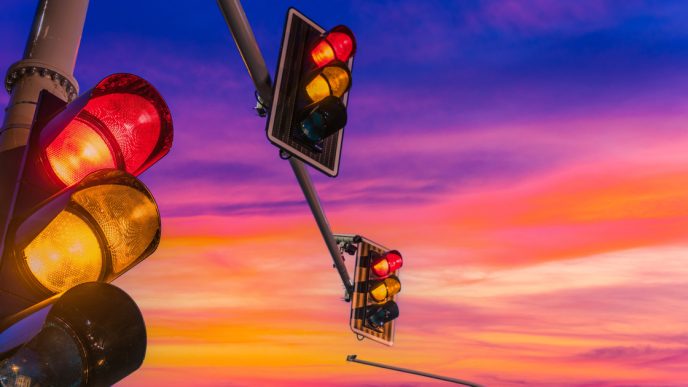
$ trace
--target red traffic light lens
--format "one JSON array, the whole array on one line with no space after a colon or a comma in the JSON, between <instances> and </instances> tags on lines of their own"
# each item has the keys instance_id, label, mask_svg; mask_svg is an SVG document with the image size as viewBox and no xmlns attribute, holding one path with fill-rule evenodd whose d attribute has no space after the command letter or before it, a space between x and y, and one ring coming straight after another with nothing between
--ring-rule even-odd
<instances>
[{"instance_id":1,"label":"red traffic light lens","mask_svg":"<svg viewBox=\"0 0 688 387\"><path fill-rule=\"evenodd\" d=\"M84 110L97 118L113 135L121 151L126 171L131 173L139 168L153 151L160 136L161 126L161 118L152 102L139 95L120 93L115 93L102 96L91 100Z\"/></svg>"},{"instance_id":2,"label":"red traffic light lens","mask_svg":"<svg viewBox=\"0 0 688 387\"><path fill-rule=\"evenodd\" d=\"M403 258L399 252L395 250L392 250L385 253L380 257L376 259L372 262L371 268L374 274L379 277L382 278L386 277L393 273L397 270L402 267L403 262Z\"/></svg>"},{"instance_id":3,"label":"red traffic light lens","mask_svg":"<svg viewBox=\"0 0 688 387\"><path fill-rule=\"evenodd\" d=\"M71 185L79 181L91 172L96 170L116 167L116 162L112 152L106 141L88 121L76 120L69 123L65 128L47 147L45 151L49 163L56 176L66 185Z\"/></svg>"},{"instance_id":4,"label":"red traffic light lens","mask_svg":"<svg viewBox=\"0 0 688 387\"><path fill-rule=\"evenodd\" d=\"M311 55L315 63L319 68L331 62L335 59L335 54L333 49L331 45L327 40L323 39L316 46L312 51Z\"/></svg>"},{"instance_id":5,"label":"red traffic light lens","mask_svg":"<svg viewBox=\"0 0 688 387\"><path fill-rule=\"evenodd\" d=\"M51 120L40 134L39 147L45 150L44 157L58 180L65 186L73 185L92 172L102 169L117 168L138 175L167 153L171 147L173 130L169 109L160 95L148 82L139 77L129 74L114 74L104 79L89 92L81 96Z\"/></svg>"},{"instance_id":6,"label":"red traffic light lens","mask_svg":"<svg viewBox=\"0 0 688 387\"><path fill-rule=\"evenodd\" d=\"M319 41L311 52L311 55L316 65L321 67L335 60L345 62L355 53L356 45L354 35L348 27L341 25L334 28L323 38Z\"/></svg>"}]
</instances>

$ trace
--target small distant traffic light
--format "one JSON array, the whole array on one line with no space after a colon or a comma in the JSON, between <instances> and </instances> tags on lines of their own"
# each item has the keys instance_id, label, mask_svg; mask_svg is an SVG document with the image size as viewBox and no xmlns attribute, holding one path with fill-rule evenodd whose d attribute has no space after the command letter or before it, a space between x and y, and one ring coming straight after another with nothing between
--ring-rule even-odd
<instances>
[{"instance_id":1,"label":"small distant traffic light","mask_svg":"<svg viewBox=\"0 0 688 387\"><path fill-rule=\"evenodd\" d=\"M403 264L402 254L395 250L390 250L361 236L343 235L335 235L336 239L344 251L357 254L354 277L354 291L351 301L351 308L350 327L358 335L390 346L394 344L395 320L399 315L399 309L396 301L397 295L401 290L401 283L399 279L399 270ZM352 244L356 244L357 248L351 248Z\"/></svg>"},{"instance_id":2,"label":"small distant traffic light","mask_svg":"<svg viewBox=\"0 0 688 387\"><path fill-rule=\"evenodd\" d=\"M337 26L327 32L295 9L290 8L288 12L279 60L273 100L267 125L267 133L270 141L285 151L311 165L329 176L338 175L343 135L343 129L347 122L347 103L352 81L351 73L356 46L355 38L350 29L344 26Z\"/></svg>"},{"instance_id":3,"label":"small distant traffic light","mask_svg":"<svg viewBox=\"0 0 688 387\"><path fill-rule=\"evenodd\" d=\"M135 177L165 155L171 147L173 130L169 109L158 92L142 78L129 74L115 74L106 78L89 91L69 104L45 91L41 94L24 158L24 163L4 243L0 272L0 317L7 316L56 294L67 290L81 283L93 281L111 281L154 252L160 240L160 216L155 200L144 184Z\"/></svg>"}]
</instances>

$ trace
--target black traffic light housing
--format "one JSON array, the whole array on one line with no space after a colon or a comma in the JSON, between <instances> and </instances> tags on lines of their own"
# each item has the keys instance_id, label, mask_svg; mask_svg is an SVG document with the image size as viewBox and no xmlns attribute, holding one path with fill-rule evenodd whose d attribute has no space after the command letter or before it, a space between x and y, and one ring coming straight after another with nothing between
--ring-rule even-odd
<instances>
[{"instance_id":1,"label":"black traffic light housing","mask_svg":"<svg viewBox=\"0 0 688 387\"><path fill-rule=\"evenodd\" d=\"M343 26L337 26L328 32L295 9L289 8L287 15L275 81L273 102L270 110L266 128L268 139L278 147L331 177L338 176L343 137L343 130L347 120L347 106L355 48L355 40L350 30ZM327 40L329 36L343 36L346 43L346 55L337 55L334 45ZM316 49L332 55L330 59L314 58Z\"/></svg>"},{"instance_id":2,"label":"black traffic light housing","mask_svg":"<svg viewBox=\"0 0 688 387\"><path fill-rule=\"evenodd\" d=\"M401 287L399 275L403 260L400 253L395 250L391 250L362 236L356 235L338 234L335 238L342 251L352 255L356 253L356 260L354 276L354 291L351 298L351 304L350 327L361 339L366 338L389 346L393 346L396 327L396 320L399 315L397 300Z\"/></svg>"}]
</instances>

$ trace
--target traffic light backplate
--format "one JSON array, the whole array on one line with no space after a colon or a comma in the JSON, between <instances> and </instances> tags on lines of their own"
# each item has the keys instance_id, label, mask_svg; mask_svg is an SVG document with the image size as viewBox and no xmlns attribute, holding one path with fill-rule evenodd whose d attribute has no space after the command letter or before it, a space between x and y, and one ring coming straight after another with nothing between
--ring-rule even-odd
<instances>
[{"instance_id":1,"label":"traffic light backplate","mask_svg":"<svg viewBox=\"0 0 688 387\"><path fill-rule=\"evenodd\" d=\"M326 31L294 8L289 8L287 15L276 75L273 99L266 128L268 139L275 145L324 173L332 177L336 176L339 171L340 160L343 136L343 128L324 139L318 150L299 141L299 134L295 131L300 120L299 95L309 71L315 69L314 64L309 63L310 51ZM341 97L342 104L346 107L348 99L348 92ZM351 70L353 62L353 55L346 64Z\"/></svg>"},{"instance_id":2,"label":"traffic light backplate","mask_svg":"<svg viewBox=\"0 0 688 387\"><path fill-rule=\"evenodd\" d=\"M387 322L380 328L373 327L367 321L370 316L365 315L370 312L371 306L378 304L371 296L368 288L374 280L374 275L371 269L371 261L391 250L362 236L342 235L335 235L338 242L354 239L358 244L356 255L356 262L354 276L354 290L351 300L351 307L350 326L353 332L360 337L364 337L385 345L391 346L394 344L395 328L396 328L395 319ZM395 295L391 302L395 301L397 296ZM399 274L397 269L395 275Z\"/></svg>"}]
</instances>

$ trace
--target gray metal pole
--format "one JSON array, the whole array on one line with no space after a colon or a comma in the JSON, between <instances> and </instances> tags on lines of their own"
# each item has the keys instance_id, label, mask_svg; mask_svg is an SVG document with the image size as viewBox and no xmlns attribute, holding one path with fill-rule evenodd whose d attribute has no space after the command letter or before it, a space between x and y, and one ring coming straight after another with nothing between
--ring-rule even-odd
<instances>
[{"instance_id":1,"label":"gray metal pole","mask_svg":"<svg viewBox=\"0 0 688 387\"><path fill-rule=\"evenodd\" d=\"M23 59L9 68L5 80L5 88L10 94L10 99L5 111L4 121L0 133L0 152L23 146L28 140L29 129L32 123L40 90L47 90L66 101L71 101L78 93L78 85L73 75L74 66L79 47L89 0L41 0L38 5L33 22L33 26L26 45Z\"/></svg>"},{"instance_id":2,"label":"gray metal pole","mask_svg":"<svg viewBox=\"0 0 688 387\"><path fill-rule=\"evenodd\" d=\"M18 188L17 182L21 174L22 163L40 92L45 89L66 101L71 101L78 93L78 85L73 76L73 72L84 25L89 0L40 0L34 17L33 26L26 45L23 59L9 68L5 80L5 88L11 95L5 111L4 122L0 131L0 158L5 161L0 164L0 259L4 248L5 237L12 214Z\"/></svg>"},{"instance_id":3,"label":"gray metal pole","mask_svg":"<svg viewBox=\"0 0 688 387\"><path fill-rule=\"evenodd\" d=\"M265 106L270 106L272 101L273 93L272 83L270 75L261 52L241 4L240 0L217 0L219 6L229 27L240 54L253 81L259 96Z\"/></svg>"},{"instance_id":4,"label":"gray metal pole","mask_svg":"<svg viewBox=\"0 0 688 387\"><path fill-rule=\"evenodd\" d=\"M310 207L317 224L334 262L335 266L339 273L347 293L345 299L348 301L354 289L343 259L319 200L317 193L308 173L303 163L292 156L289 161L296 177Z\"/></svg>"},{"instance_id":5,"label":"gray metal pole","mask_svg":"<svg viewBox=\"0 0 688 387\"><path fill-rule=\"evenodd\" d=\"M217 0L237 46L260 97L268 107L272 101L273 90L266 64L239 0ZM345 298L348 302L350 296L353 292L353 285L319 200L311 179L302 162L292 156L289 161L308 203L341 278L347 293Z\"/></svg>"},{"instance_id":6,"label":"gray metal pole","mask_svg":"<svg viewBox=\"0 0 688 387\"><path fill-rule=\"evenodd\" d=\"M347 355L347 361L353 362L361 364L368 365L391 370L401 372L412 374L444 381L471 387L483 387L482 385L463 380L419 371L387 365L379 363L362 360L357 359L357 355Z\"/></svg>"}]
</instances>

